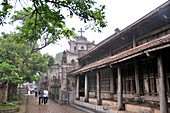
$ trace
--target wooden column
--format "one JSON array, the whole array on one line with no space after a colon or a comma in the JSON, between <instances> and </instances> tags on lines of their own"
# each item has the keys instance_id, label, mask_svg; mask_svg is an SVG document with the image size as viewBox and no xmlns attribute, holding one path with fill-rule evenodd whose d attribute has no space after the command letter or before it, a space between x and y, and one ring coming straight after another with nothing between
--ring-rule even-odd
<instances>
[{"instance_id":1,"label":"wooden column","mask_svg":"<svg viewBox=\"0 0 170 113\"><path fill-rule=\"evenodd\" d=\"M85 77L85 102L89 102L89 95L88 92L89 94L88 89L88 74L86 72Z\"/></svg>"},{"instance_id":2,"label":"wooden column","mask_svg":"<svg viewBox=\"0 0 170 113\"><path fill-rule=\"evenodd\" d=\"M117 69L118 79L118 94L117 98L118 96L118 101L117 106L118 110L122 110L123 108L123 101L122 103L123 100L122 95L123 97L122 92L123 94L122 87L122 79L120 66L119 65Z\"/></svg>"},{"instance_id":3,"label":"wooden column","mask_svg":"<svg viewBox=\"0 0 170 113\"><path fill-rule=\"evenodd\" d=\"M136 39L134 35L133 38L133 48L136 47Z\"/></svg>"},{"instance_id":4,"label":"wooden column","mask_svg":"<svg viewBox=\"0 0 170 113\"><path fill-rule=\"evenodd\" d=\"M137 100L140 95L140 90L139 77L139 70L138 63L137 59L134 59L134 65L135 79L136 91L136 95L134 95L138 98L136 98ZM133 48L137 47L136 46L136 39L134 35L133 37Z\"/></svg>"},{"instance_id":5,"label":"wooden column","mask_svg":"<svg viewBox=\"0 0 170 113\"><path fill-rule=\"evenodd\" d=\"M113 68L110 68L110 93L112 94L116 93L114 91L114 79L113 81L114 77Z\"/></svg>"},{"instance_id":6,"label":"wooden column","mask_svg":"<svg viewBox=\"0 0 170 113\"><path fill-rule=\"evenodd\" d=\"M165 88L165 83L163 69L162 55L159 55L157 59L158 61L158 73L159 77L160 89L159 93L160 103L160 112L163 113L168 113L167 98L167 96Z\"/></svg>"},{"instance_id":7,"label":"wooden column","mask_svg":"<svg viewBox=\"0 0 170 113\"><path fill-rule=\"evenodd\" d=\"M137 59L134 59L134 66L135 78L136 92L136 97L139 97L140 95L140 90L139 77L139 70L138 63Z\"/></svg>"},{"instance_id":8,"label":"wooden column","mask_svg":"<svg viewBox=\"0 0 170 113\"><path fill-rule=\"evenodd\" d=\"M76 89L77 87L76 92L76 99L79 100L80 99L79 92L79 76L77 76L77 85Z\"/></svg>"},{"instance_id":9,"label":"wooden column","mask_svg":"<svg viewBox=\"0 0 170 113\"><path fill-rule=\"evenodd\" d=\"M97 87L97 105L102 105L101 95L101 91L100 80L100 76L99 71L98 69L96 73L97 85L96 83Z\"/></svg>"}]
</instances>

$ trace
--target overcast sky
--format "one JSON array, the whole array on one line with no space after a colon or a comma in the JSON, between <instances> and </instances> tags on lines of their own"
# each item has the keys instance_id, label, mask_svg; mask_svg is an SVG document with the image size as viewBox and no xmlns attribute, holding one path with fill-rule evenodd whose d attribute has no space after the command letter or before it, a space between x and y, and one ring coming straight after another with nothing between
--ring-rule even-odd
<instances>
[{"instance_id":1,"label":"overcast sky","mask_svg":"<svg viewBox=\"0 0 170 113\"><path fill-rule=\"evenodd\" d=\"M94 0L99 4L106 5L106 11L105 9L106 17L106 21L108 22L108 26L106 28L102 29L102 33L96 33L93 31L89 30L84 32L83 35L84 36L90 41L92 42L94 40L96 44L113 34L115 29L118 28L121 30L133 23L153 10L159 6L167 1L168 0ZM50 45L42 50L41 49L41 53L50 53L48 54L55 56L59 52L61 52L69 48L68 40L64 39L62 39L58 44L54 45ZM70 28L75 27L76 31L76 33L80 35L80 33L78 33L78 29L79 31L81 27L84 30L85 23L84 25L83 22L82 22L77 18L73 16L73 19L67 19L66 21L66 25ZM8 32L13 31L13 27L15 26L4 25L6 26L0 27L0 32L4 31L10 33Z\"/></svg>"}]
</instances>

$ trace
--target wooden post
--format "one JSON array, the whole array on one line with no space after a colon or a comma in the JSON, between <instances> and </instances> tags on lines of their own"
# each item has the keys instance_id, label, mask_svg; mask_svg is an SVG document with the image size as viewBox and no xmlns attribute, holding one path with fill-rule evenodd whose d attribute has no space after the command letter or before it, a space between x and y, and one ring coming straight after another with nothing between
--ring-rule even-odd
<instances>
[{"instance_id":1,"label":"wooden post","mask_svg":"<svg viewBox=\"0 0 170 113\"><path fill-rule=\"evenodd\" d=\"M101 90L100 81L100 77L99 70L97 70L96 74L97 78L96 76L97 80L97 105L102 105L101 96Z\"/></svg>"},{"instance_id":2,"label":"wooden post","mask_svg":"<svg viewBox=\"0 0 170 113\"><path fill-rule=\"evenodd\" d=\"M134 35L133 38L133 48L136 47L136 39Z\"/></svg>"},{"instance_id":3,"label":"wooden post","mask_svg":"<svg viewBox=\"0 0 170 113\"><path fill-rule=\"evenodd\" d=\"M134 65L135 79L136 90L136 94L137 100L140 95L140 90L139 77L139 73L138 68L139 70L138 66L138 62L137 59L134 59Z\"/></svg>"},{"instance_id":4,"label":"wooden post","mask_svg":"<svg viewBox=\"0 0 170 113\"><path fill-rule=\"evenodd\" d=\"M136 39L134 35L133 38L133 48L136 47Z\"/></svg>"},{"instance_id":5,"label":"wooden post","mask_svg":"<svg viewBox=\"0 0 170 113\"><path fill-rule=\"evenodd\" d=\"M121 71L120 66L118 66L117 70L118 74L117 72L118 76L118 101L117 106L118 110L122 110L123 108L123 104L122 100L123 102L122 93L123 93L122 90L122 82Z\"/></svg>"},{"instance_id":6,"label":"wooden post","mask_svg":"<svg viewBox=\"0 0 170 113\"><path fill-rule=\"evenodd\" d=\"M89 102L88 87L88 76L86 72L85 77L85 102Z\"/></svg>"},{"instance_id":7,"label":"wooden post","mask_svg":"<svg viewBox=\"0 0 170 113\"><path fill-rule=\"evenodd\" d=\"M77 85L76 89L77 87L76 92L76 99L79 100L80 99L79 92L79 76L77 76Z\"/></svg>"},{"instance_id":8,"label":"wooden post","mask_svg":"<svg viewBox=\"0 0 170 113\"><path fill-rule=\"evenodd\" d=\"M159 96L160 100L160 112L163 113L168 113L167 98L167 96L165 88L165 83L163 69L162 55L160 54L157 59L158 61L158 71L160 86Z\"/></svg>"}]
</instances>

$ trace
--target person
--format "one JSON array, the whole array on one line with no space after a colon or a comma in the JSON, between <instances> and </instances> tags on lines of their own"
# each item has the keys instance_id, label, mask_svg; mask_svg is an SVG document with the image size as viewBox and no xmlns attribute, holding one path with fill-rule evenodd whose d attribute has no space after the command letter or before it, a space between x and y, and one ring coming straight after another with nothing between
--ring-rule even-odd
<instances>
[{"instance_id":1,"label":"person","mask_svg":"<svg viewBox=\"0 0 170 113\"><path fill-rule=\"evenodd\" d=\"M35 88L35 97L37 97L37 88Z\"/></svg>"},{"instance_id":2,"label":"person","mask_svg":"<svg viewBox=\"0 0 170 113\"><path fill-rule=\"evenodd\" d=\"M39 92L39 105L40 105L42 101L43 104L43 98L44 92L42 88L41 88Z\"/></svg>"},{"instance_id":3,"label":"person","mask_svg":"<svg viewBox=\"0 0 170 113\"><path fill-rule=\"evenodd\" d=\"M47 88L45 88L43 97L44 99L44 105L47 103L48 99L48 92Z\"/></svg>"},{"instance_id":4,"label":"person","mask_svg":"<svg viewBox=\"0 0 170 113\"><path fill-rule=\"evenodd\" d=\"M28 94L30 94L30 87L28 87Z\"/></svg>"}]
</instances>

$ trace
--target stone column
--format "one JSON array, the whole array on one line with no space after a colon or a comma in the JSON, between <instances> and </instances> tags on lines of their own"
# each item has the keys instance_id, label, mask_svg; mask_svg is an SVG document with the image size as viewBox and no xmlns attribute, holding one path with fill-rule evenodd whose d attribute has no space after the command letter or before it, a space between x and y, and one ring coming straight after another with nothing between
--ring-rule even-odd
<instances>
[{"instance_id":1,"label":"stone column","mask_svg":"<svg viewBox=\"0 0 170 113\"><path fill-rule=\"evenodd\" d=\"M136 91L136 95L135 96L137 101L139 98L140 94L140 90L139 77L139 72L138 68L139 70L138 63L137 59L134 59L134 65L135 79Z\"/></svg>"},{"instance_id":2,"label":"stone column","mask_svg":"<svg viewBox=\"0 0 170 113\"><path fill-rule=\"evenodd\" d=\"M101 91L100 80L100 76L99 71L98 69L96 73L97 85L97 105L102 105L101 95Z\"/></svg>"},{"instance_id":3,"label":"stone column","mask_svg":"<svg viewBox=\"0 0 170 113\"><path fill-rule=\"evenodd\" d=\"M160 85L159 83L160 87L159 95L160 101L160 112L163 113L168 113L167 98L167 96L165 88L165 83L163 69L162 55L159 55L157 59L158 60L158 64L156 65L158 65L158 69L159 81Z\"/></svg>"},{"instance_id":4,"label":"stone column","mask_svg":"<svg viewBox=\"0 0 170 113\"><path fill-rule=\"evenodd\" d=\"M117 69L118 79L118 93L116 94L118 94L117 98L118 96L118 101L117 106L118 110L122 110L123 108L123 101L122 103L123 100L122 95L123 97L122 92L123 94L122 87L122 78L120 66L119 65Z\"/></svg>"},{"instance_id":5,"label":"stone column","mask_svg":"<svg viewBox=\"0 0 170 113\"><path fill-rule=\"evenodd\" d=\"M77 84L76 91L76 99L79 100L80 99L79 92L79 76L77 76L77 82L76 86Z\"/></svg>"},{"instance_id":6,"label":"stone column","mask_svg":"<svg viewBox=\"0 0 170 113\"><path fill-rule=\"evenodd\" d=\"M85 77L85 102L89 102L89 95L88 92L89 94L88 89L88 74L86 72Z\"/></svg>"}]
</instances>

